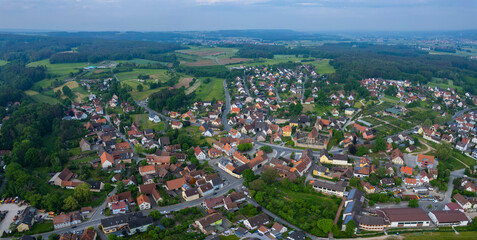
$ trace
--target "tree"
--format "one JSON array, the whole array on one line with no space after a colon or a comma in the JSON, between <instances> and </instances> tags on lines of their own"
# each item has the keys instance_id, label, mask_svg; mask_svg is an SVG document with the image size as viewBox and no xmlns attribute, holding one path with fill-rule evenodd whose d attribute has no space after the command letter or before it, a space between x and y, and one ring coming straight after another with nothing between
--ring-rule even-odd
<instances>
[{"instance_id":1,"label":"tree","mask_svg":"<svg viewBox=\"0 0 477 240\"><path fill-rule=\"evenodd\" d=\"M265 183L269 185L275 182L276 180L279 176L275 170L270 168L266 170L261 174L261 179L264 180Z\"/></svg>"},{"instance_id":2,"label":"tree","mask_svg":"<svg viewBox=\"0 0 477 240\"><path fill-rule=\"evenodd\" d=\"M174 164L178 162L178 160L177 156L171 156L170 160L171 164Z\"/></svg>"},{"instance_id":3,"label":"tree","mask_svg":"<svg viewBox=\"0 0 477 240\"><path fill-rule=\"evenodd\" d=\"M48 240L57 240L61 237L57 234L51 234L48 236Z\"/></svg>"},{"instance_id":4,"label":"tree","mask_svg":"<svg viewBox=\"0 0 477 240\"><path fill-rule=\"evenodd\" d=\"M384 91L385 95L391 96L395 96L397 91L396 87L392 85L390 86Z\"/></svg>"},{"instance_id":5,"label":"tree","mask_svg":"<svg viewBox=\"0 0 477 240\"><path fill-rule=\"evenodd\" d=\"M398 177L394 178L395 180L395 185L397 186L401 186L402 182L402 178Z\"/></svg>"},{"instance_id":6,"label":"tree","mask_svg":"<svg viewBox=\"0 0 477 240\"><path fill-rule=\"evenodd\" d=\"M254 181L256 178L254 171L251 169L247 169L242 172L242 176L245 182L248 183Z\"/></svg>"},{"instance_id":7,"label":"tree","mask_svg":"<svg viewBox=\"0 0 477 240\"><path fill-rule=\"evenodd\" d=\"M255 196L255 200L259 203L263 202L263 192L257 192Z\"/></svg>"},{"instance_id":8,"label":"tree","mask_svg":"<svg viewBox=\"0 0 477 240\"><path fill-rule=\"evenodd\" d=\"M266 185L264 181L261 179L257 179L249 183L250 186L250 189L258 191L263 191Z\"/></svg>"},{"instance_id":9,"label":"tree","mask_svg":"<svg viewBox=\"0 0 477 240\"><path fill-rule=\"evenodd\" d=\"M83 202L87 202L91 201L92 197L93 196L91 191L90 190L91 188L89 184L87 183L83 183L79 185L74 189L74 196L78 201Z\"/></svg>"},{"instance_id":10,"label":"tree","mask_svg":"<svg viewBox=\"0 0 477 240\"><path fill-rule=\"evenodd\" d=\"M477 217L474 217L468 227L469 230L477 230Z\"/></svg>"},{"instance_id":11,"label":"tree","mask_svg":"<svg viewBox=\"0 0 477 240\"><path fill-rule=\"evenodd\" d=\"M377 138L373 144L372 147L374 153L376 153L380 151L385 151L387 149L387 145L385 140L383 139L385 138Z\"/></svg>"},{"instance_id":12,"label":"tree","mask_svg":"<svg viewBox=\"0 0 477 240\"><path fill-rule=\"evenodd\" d=\"M349 220L347 224L346 222L346 229L345 231L348 236L352 236L354 233L356 228L356 224L354 220L350 220L350 222Z\"/></svg>"},{"instance_id":13,"label":"tree","mask_svg":"<svg viewBox=\"0 0 477 240\"><path fill-rule=\"evenodd\" d=\"M290 156L291 159L295 159L295 153L293 150Z\"/></svg>"},{"instance_id":14,"label":"tree","mask_svg":"<svg viewBox=\"0 0 477 240\"><path fill-rule=\"evenodd\" d=\"M63 209L66 211L72 211L78 208L79 204L77 200L72 196L68 196L64 201Z\"/></svg>"},{"instance_id":15,"label":"tree","mask_svg":"<svg viewBox=\"0 0 477 240\"><path fill-rule=\"evenodd\" d=\"M329 219L322 218L324 219L320 219L317 223L318 228L320 228L324 233L328 234L332 229L333 225L334 225L333 220Z\"/></svg>"},{"instance_id":16,"label":"tree","mask_svg":"<svg viewBox=\"0 0 477 240\"><path fill-rule=\"evenodd\" d=\"M149 215L149 216L155 220L157 220L161 218L162 216L162 215L158 210L154 210L150 212Z\"/></svg>"},{"instance_id":17,"label":"tree","mask_svg":"<svg viewBox=\"0 0 477 240\"><path fill-rule=\"evenodd\" d=\"M432 125L432 121L428 118L424 120L426 121L423 122L423 126L428 127L430 127Z\"/></svg>"},{"instance_id":18,"label":"tree","mask_svg":"<svg viewBox=\"0 0 477 240\"><path fill-rule=\"evenodd\" d=\"M408 206L412 208L416 208L419 207L418 200L416 199L411 199L410 201L409 199L409 203Z\"/></svg>"},{"instance_id":19,"label":"tree","mask_svg":"<svg viewBox=\"0 0 477 240\"><path fill-rule=\"evenodd\" d=\"M439 160L440 161L446 161L450 159L452 153L450 152L452 151L450 143L444 142L440 144L439 145L436 150L436 156Z\"/></svg>"},{"instance_id":20,"label":"tree","mask_svg":"<svg viewBox=\"0 0 477 240\"><path fill-rule=\"evenodd\" d=\"M260 147L260 150L265 151L263 152L269 153L273 152L273 148L267 145Z\"/></svg>"},{"instance_id":21,"label":"tree","mask_svg":"<svg viewBox=\"0 0 477 240\"><path fill-rule=\"evenodd\" d=\"M143 90L143 86L144 85L140 84L137 86L137 90L140 92L144 91Z\"/></svg>"},{"instance_id":22,"label":"tree","mask_svg":"<svg viewBox=\"0 0 477 240\"><path fill-rule=\"evenodd\" d=\"M117 186L117 193L121 193L125 191L125 186L123 182L122 181L118 181Z\"/></svg>"},{"instance_id":23,"label":"tree","mask_svg":"<svg viewBox=\"0 0 477 240\"><path fill-rule=\"evenodd\" d=\"M252 143L242 143L240 144L239 144L237 148L238 148L239 151L243 152L251 150L253 146Z\"/></svg>"},{"instance_id":24,"label":"tree","mask_svg":"<svg viewBox=\"0 0 477 240\"><path fill-rule=\"evenodd\" d=\"M350 179L349 184L350 186L357 187L360 185L361 179L357 177L354 177Z\"/></svg>"},{"instance_id":25,"label":"tree","mask_svg":"<svg viewBox=\"0 0 477 240\"><path fill-rule=\"evenodd\" d=\"M369 152L368 147L367 149L364 145L360 145L358 148L358 149L356 153L357 156L362 156L368 154Z\"/></svg>"}]
</instances>

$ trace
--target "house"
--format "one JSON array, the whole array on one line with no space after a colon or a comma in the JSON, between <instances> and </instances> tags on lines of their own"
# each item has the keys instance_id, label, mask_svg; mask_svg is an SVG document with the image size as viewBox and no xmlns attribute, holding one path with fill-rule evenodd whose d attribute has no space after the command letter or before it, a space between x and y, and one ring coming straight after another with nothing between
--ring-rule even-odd
<instances>
[{"instance_id":1,"label":"house","mask_svg":"<svg viewBox=\"0 0 477 240\"><path fill-rule=\"evenodd\" d=\"M343 154L334 154L332 158L332 164L335 165L349 165L348 162L348 156ZM321 162L321 159L320 160Z\"/></svg>"},{"instance_id":2,"label":"house","mask_svg":"<svg viewBox=\"0 0 477 240\"><path fill-rule=\"evenodd\" d=\"M97 234L96 230L88 228L84 230L82 236L81 234L80 240L95 240L97 236Z\"/></svg>"},{"instance_id":3,"label":"house","mask_svg":"<svg viewBox=\"0 0 477 240\"><path fill-rule=\"evenodd\" d=\"M32 207L28 206L30 207L25 208L21 214L18 221L18 224L16 228L18 232L23 232L31 230L31 229L33 226L35 218L35 213L36 209Z\"/></svg>"},{"instance_id":4,"label":"house","mask_svg":"<svg viewBox=\"0 0 477 240\"><path fill-rule=\"evenodd\" d=\"M256 229L260 227L261 226L266 225L270 223L270 220L267 214L263 213L256 216L252 217L248 219L243 222L246 228L250 230Z\"/></svg>"},{"instance_id":5,"label":"house","mask_svg":"<svg viewBox=\"0 0 477 240\"><path fill-rule=\"evenodd\" d=\"M428 214L431 220L438 226L464 226L468 225L469 221L468 217L462 212L457 210L444 210L442 211L433 211Z\"/></svg>"},{"instance_id":6,"label":"house","mask_svg":"<svg viewBox=\"0 0 477 240\"><path fill-rule=\"evenodd\" d=\"M105 169L109 168L113 166L115 162L114 161L114 157L109 153L105 151L101 154L100 158L101 162L101 165L104 170Z\"/></svg>"},{"instance_id":7,"label":"house","mask_svg":"<svg viewBox=\"0 0 477 240\"><path fill-rule=\"evenodd\" d=\"M153 219L148 216L144 216L140 211L135 213L125 214L113 217L101 219L101 228L105 234L115 233L120 236L132 235L138 232L147 232L147 227L153 223Z\"/></svg>"},{"instance_id":8,"label":"house","mask_svg":"<svg viewBox=\"0 0 477 240\"><path fill-rule=\"evenodd\" d=\"M355 110L356 109L350 108L346 108L345 111L345 115L350 116L352 116L354 114Z\"/></svg>"},{"instance_id":9,"label":"house","mask_svg":"<svg viewBox=\"0 0 477 240\"><path fill-rule=\"evenodd\" d=\"M91 206L87 207L82 207L80 212L82 213L80 214L84 214L84 215L92 212L93 210Z\"/></svg>"},{"instance_id":10,"label":"house","mask_svg":"<svg viewBox=\"0 0 477 240\"><path fill-rule=\"evenodd\" d=\"M54 217L53 218L53 224L55 229L57 229L71 226L77 224L81 223L82 219L82 217L80 213L78 212L74 212L70 214L68 214L62 213Z\"/></svg>"},{"instance_id":11,"label":"house","mask_svg":"<svg viewBox=\"0 0 477 240\"><path fill-rule=\"evenodd\" d=\"M358 220L359 225L359 229L367 231L383 231L385 226L385 222L383 218L384 217L377 216L373 216L363 215L359 217L359 222Z\"/></svg>"},{"instance_id":12,"label":"house","mask_svg":"<svg viewBox=\"0 0 477 240\"><path fill-rule=\"evenodd\" d=\"M394 186L395 185L395 181L394 178L384 178L380 180L380 184L384 187Z\"/></svg>"},{"instance_id":13,"label":"house","mask_svg":"<svg viewBox=\"0 0 477 240\"><path fill-rule=\"evenodd\" d=\"M198 191L202 197L207 196L212 194L214 190L214 188L211 183L207 183L203 185L198 188Z\"/></svg>"},{"instance_id":14,"label":"house","mask_svg":"<svg viewBox=\"0 0 477 240\"><path fill-rule=\"evenodd\" d=\"M149 116L148 120L155 123L159 123L161 120L158 116L152 113L150 113Z\"/></svg>"},{"instance_id":15,"label":"house","mask_svg":"<svg viewBox=\"0 0 477 240\"><path fill-rule=\"evenodd\" d=\"M139 186L139 192L143 194L146 194L146 196L151 196L154 200L156 203L163 200L160 194L157 189L157 187L155 183L148 183Z\"/></svg>"},{"instance_id":16,"label":"house","mask_svg":"<svg viewBox=\"0 0 477 240\"><path fill-rule=\"evenodd\" d=\"M407 175L411 176L413 172L413 169L410 167L406 166L402 166L401 169L401 173Z\"/></svg>"},{"instance_id":17,"label":"house","mask_svg":"<svg viewBox=\"0 0 477 240\"><path fill-rule=\"evenodd\" d=\"M472 208L472 203L462 195L459 193L458 193L453 196L455 197L453 197L457 204L458 204L465 210Z\"/></svg>"},{"instance_id":18,"label":"house","mask_svg":"<svg viewBox=\"0 0 477 240\"><path fill-rule=\"evenodd\" d=\"M330 179L333 178L330 176L330 172L328 168L324 166L320 165L314 165L313 167L312 174L315 176L317 176Z\"/></svg>"},{"instance_id":19,"label":"house","mask_svg":"<svg viewBox=\"0 0 477 240\"><path fill-rule=\"evenodd\" d=\"M286 137L290 137L292 133L292 128L289 126L285 126L282 128L283 136Z\"/></svg>"},{"instance_id":20,"label":"house","mask_svg":"<svg viewBox=\"0 0 477 240\"><path fill-rule=\"evenodd\" d=\"M300 231L294 231L292 232L288 235L287 240L305 240L306 238L306 236L304 232Z\"/></svg>"},{"instance_id":21,"label":"house","mask_svg":"<svg viewBox=\"0 0 477 240\"><path fill-rule=\"evenodd\" d=\"M431 220L424 210L421 208L385 208L376 210L376 212L379 216L383 217L386 223L386 227L394 228L421 227L429 227Z\"/></svg>"},{"instance_id":22,"label":"house","mask_svg":"<svg viewBox=\"0 0 477 240\"><path fill-rule=\"evenodd\" d=\"M195 221L195 223L201 231L202 232L205 234L209 234L213 232L214 228L214 226L218 226L222 225L222 217L221 215L217 213L213 213L201 219Z\"/></svg>"},{"instance_id":23,"label":"house","mask_svg":"<svg viewBox=\"0 0 477 240\"><path fill-rule=\"evenodd\" d=\"M89 143L86 139L82 138L84 139L81 139L80 144L79 142L80 147L83 152L86 151L91 151L91 143Z\"/></svg>"},{"instance_id":24,"label":"house","mask_svg":"<svg viewBox=\"0 0 477 240\"><path fill-rule=\"evenodd\" d=\"M447 203L444 208L444 210L457 210L463 212L464 212L464 210L459 204L454 202L449 202L451 203Z\"/></svg>"},{"instance_id":25,"label":"house","mask_svg":"<svg viewBox=\"0 0 477 240\"><path fill-rule=\"evenodd\" d=\"M375 187L373 186L368 182L361 181L361 186L362 186L364 191L368 194L375 193Z\"/></svg>"},{"instance_id":26,"label":"house","mask_svg":"<svg viewBox=\"0 0 477 240\"><path fill-rule=\"evenodd\" d=\"M139 207L140 210L144 210L149 209L151 208L151 204L150 200L148 196L144 194L141 194L141 195L137 197L137 203Z\"/></svg>"},{"instance_id":27,"label":"house","mask_svg":"<svg viewBox=\"0 0 477 240\"><path fill-rule=\"evenodd\" d=\"M417 163L420 167L425 168L432 168L434 165L434 156L426 155L422 154L418 154L417 159Z\"/></svg>"},{"instance_id":28,"label":"house","mask_svg":"<svg viewBox=\"0 0 477 240\"><path fill-rule=\"evenodd\" d=\"M190 188L182 192L182 197L183 197L185 201L190 201L195 200L199 198L199 191L195 188Z\"/></svg>"},{"instance_id":29,"label":"house","mask_svg":"<svg viewBox=\"0 0 477 240\"><path fill-rule=\"evenodd\" d=\"M416 186L420 184L420 182L418 183L417 179L413 178L405 178L404 180L404 184L407 186Z\"/></svg>"},{"instance_id":30,"label":"house","mask_svg":"<svg viewBox=\"0 0 477 240\"><path fill-rule=\"evenodd\" d=\"M198 146L195 149L194 147L194 151L195 157L199 160L204 160L208 157L207 156L202 149Z\"/></svg>"},{"instance_id":31,"label":"house","mask_svg":"<svg viewBox=\"0 0 477 240\"><path fill-rule=\"evenodd\" d=\"M329 194L335 195L341 197L343 196L346 189L346 182L343 181L335 182L315 180L310 181L310 182L315 190L316 191L320 191L324 193Z\"/></svg>"},{"instance_id":32,"label":"house","mask_svg":"<svg viewBox=\"0 0 477 240\"><path fill-rule=\"evenodd\" d=\"M182 122L176 121L171 121L171 125L172 129L181 129L183 126Z\"/></svg>"},{"instance_id":33,"label":"house","mask_svg":"<svg viewBox=\"0 0 477 240\"><path fill-rule=\"evenodd\" d=\"M144 166L140 166L139 168L139 172L141 176L150 175L155 175L157 171L156 169L156 165L146 165Z\"/></svg>"},{"instance_id":34,"label":"house","mask_svg":"<svg viewBox=\"0 0 477 240\"><path fill-rule=\"evenodd\" d=\"M393 163L394 164L399 165L403 165L404 163L404 155L400 150L398 147L391 152L391 154L390 158Z\"/></svg>"},{"instance_id":35,"label":"house","mask_svg":"<svg viewBox=\"0 0 477 240\"><path fill-rule=\"evenodd\" d=\"M112 203L110 207L112 215L113 214L123 214L127 212L128 210L128 206L125 201L124 203L123 201L121 202Z\"/></svg>"},{"instance_id":36,"label":"house","mask_svg":"<svg viewBox=\"0 0 477 240\"><path fill-rule=\"evenodd\" d=\"M329 155L327 150L326 149L322 149L320 152L320 154L319 158L321 163L330 164L334 163L333 162L333 161Z\"/></svg>"},{"instance_id":37,"label":"house","mask_svg":"<svg viewBox=\"0 0 477 240\"><path fill-rule=\"evenodd\" d=\"M185 178L181 177L183 178L179 178L172 180L170 180L166 182L166 189L171 191L174 190L181 189L186 182Z\"/></svg>"}]
</instances>

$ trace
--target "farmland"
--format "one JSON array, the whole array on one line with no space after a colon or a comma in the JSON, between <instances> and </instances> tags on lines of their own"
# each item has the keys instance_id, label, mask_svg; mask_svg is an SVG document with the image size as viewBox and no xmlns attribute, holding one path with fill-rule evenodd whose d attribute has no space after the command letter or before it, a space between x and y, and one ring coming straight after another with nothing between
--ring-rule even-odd
<instances>
[{"instance_id":1,"label":"farmland","mask_svg":"<svg viewBox=\"0 0 477 240\"><path fill-rule=\"evenodd\" d=\"M134 71L117 73L116 75L119 80L119 81L132 80L137 80L139 75L149 75L151 80L152 79L157 79L162 82L169 80L169 76L166 74L167 70L161 69L134 69L132 70Z\"/></svg>"},{"instance_id":2,"label":"farmland","mask_svg":"<svg viewBox=\"0 0 477 240\"><path fill-rule=\"evenodd\" d=\"M25 94L29 96L35 101L40 103L57 104L58 102L58 100L49 96L44 95L32 90L29 90L25 91Z\"/></svg>"},{"instance_id":3,"label":"farmland","mask_svg":"<svg viewBox=\"0 0 477 240\"><path fill-rule=\"evenodd\" d=\"M193 80L193 78L182 78L184 79L180 79L182 80L173 87L175 88L179 88L183 87L187 88L191 85L190 84Z\"/></svg>"},{"instance_id":4,"label":"farmland","mask_svg":"<svg viewBox=\"0 0 477 240\"><path fill-rule=\"evenodd\" d=\"M214 99L219 100L225 100L225 95L223 87L223 79L215 78L204 78L200 78L200 86L196 89L195 94L196 92L196 99L200 99L203 101L209 101ZM210 80L207 84L207 79L211 79Z\"/></svg>"},{"instance_id":5,"label":"farmland","mask_svg":"<svg viewBox=\"0 0 477 240\"><path fill-rule=\"evenodd\" d=\"M70 72L74 72L84 67L88 66L88 63L71 63L51 64L48 59L44 59L44 60L33 62L28 64L27 66L33 66L31 67L40 66L46 66L47 68L47 73L52 74L52 78L63 78L67 76Z\"/></svg>"},{"instance_id":6,"label":"farmland","mask_svg":"<svg viewBox=\"0 0 477 240\"><path fill-rule=\"evenodd\" d=\"M232 58L238 50L233 48L227 48L215 47L217 48L209 47L196 47L194 46L189 49L185 50L180 50L176 51L181 63L187 66L209 66L233 64L249 61L249 59L243 58Z\"/></svg>"}]
</instances>

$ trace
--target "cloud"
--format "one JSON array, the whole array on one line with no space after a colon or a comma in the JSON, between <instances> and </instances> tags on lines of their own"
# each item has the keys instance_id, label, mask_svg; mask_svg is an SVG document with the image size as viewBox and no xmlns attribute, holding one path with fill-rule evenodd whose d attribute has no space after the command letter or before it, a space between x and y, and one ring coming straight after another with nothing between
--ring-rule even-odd
<instances>
[{"instance_id":1,"label":"cloud","mask_svg":"<svg viewBox=\"0 0 477 240\"><path fill-rule=\"evenodd\" d=\"M193 0L197 3L205 5L225 4L227 3L240 4L253 4L266 2L270 2L272 0Z\"/></svg>"}]
</instances>

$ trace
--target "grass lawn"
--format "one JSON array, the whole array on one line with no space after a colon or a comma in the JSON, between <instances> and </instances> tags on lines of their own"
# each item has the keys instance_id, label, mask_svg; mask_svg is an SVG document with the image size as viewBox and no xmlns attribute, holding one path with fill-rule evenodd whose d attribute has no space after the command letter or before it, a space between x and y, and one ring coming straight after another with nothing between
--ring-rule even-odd
<instances>
[{"instance_id":1,"label":"grass lawn","mask_svg":"<svg viewBox=\"0 0 477 240\"><path fill-rule=\"evenodd\" d=\"M51 78L53 79L44 79L40 81L34 83L33 88L39 87L43 88L47 88L51 86L51 84L55 79Z\"/></svg>"},{"instance_id":2,"label":"grass lawn","mask_svg":"<svg viewBox=\"0 0 477 240\"><path fill-rule=\"evenodd\" d=\"M399 103L399 98L391 96L385 96L387 97L383 97L382 100L386 102L389 102L395 104Z\"/></svg>"},{"instance_id":3,"label":"grass lawn","mask_svg":"<svg viewBox=\"0 0 477 240\"><path fill-rule=\"evenodd\" d=\"M223 86L223 80L225 79L210 77L210 82L206 84L206 83L203 82L208 78L198 78L201 82L200 86L195 90L196 98L196 99L200 99L203 101L208 101L213 100L214 97L217 100L225 100L225 94Z\"/></svg>"},{"instance_id":4,"label":"grass lawn","mask_svg":"<svg viewBox=\"0 0 477 240\"><path fill-rule=\"evenodd\" d=\"M321 59L323 60L318 60L311 62L310 61L311 65L315 66L315 72L321 74L326 74L335 73L335 71L334 67L329 64L330 60L328 59ZM303 63L306 64L308 63Z\"/></svg>"},{"instance_id":5,"label":"grass lawn","mask_svg":"<svg viewBox=\"0 0 477 240\"><path fill-rule=\"evenodd\" d=\"M133 121L138 121L136 122L140 125L140 129L144 131L146 129L153 129L157 132L158 131L164 131L165 129L165 123L162 121L158 123L154 123L148 120L149 116L148 114L135 114L137 115L132 115L130 116Z\"/></svg>"},{"instance_id":6,"label":"grass lawn","mask_svg":"<svg viewBox=\"0 0 477 240\"><path fill-rule=\"evenodd\" d=\"M44 95L32 90L29 90L25 91L25 94L29 96L35 101L41 103L56 104L58 103L58 100L54 98Z\"/></svg>"},{"instance_id":7,"label":"grass lawn","mask_svg":"<svg viewBox=\"0 0 477 240\"><path fill-rule=\"evenodd\" d=\"M431 82L428 83L428 86L435 87L437 86L442 88L444 89L451 88L455 89L460 92L464 90L463 89L461 86L456 86L454 85L452 80L445 80L441 78L433 78Z\"/></svg>"},{"instance_id":8,"label":"grass lawn","mask_svg":"<svg viewBox=\"0 0 477 240\"><path fill-rule=\"evenodd\" d=\"M226 236L221 235L219 236L221 240L239 240L240 238L235 235L232 235Z\"/></svg>"},{"instance_id":9,"label":"grass lawn","mask_svg":"<svg viewBox=\"0 0 477 240\"><path fill-rule=\"evenodd\" d=\"M33 62L28 64L27 66L31 66L33 67L42 65L47 67L47 73L50 73L58 76L59 77L63 77L67 76L70 72L74 72L79 69L88 66L89 64L84 62L82 63L71 63L51 64L48 59L44 59L44 60Z\"/></svg>"},{"instance_id":10,"label":"grass lawn","mask_svg":"<svg viewBox=\"0 0 477 240\"><path fill-rule=\"evenodd\" d=\"M0 61L0 66L6 65L8 62L9 61L1 60Z\"/></svg>"},{"instance_id":11,"label":"grass lawn","mask_svg":"<svg viewBox=\"0 0 477 240\"><path fill-rule=\"evenodd\" d=\"M455 149L453 149L452 153L452 157L456 158L468 165L472 165L476 164L476 160L463 154L459 151Z\"/></svg>"},{"instance_id":12,"label":"grass lawn","mask_svg":"<svg viewBox=\"0 0 477 240\"><path fill-rule=\"evenodd\" d=\"M421 233L423 232L419 233L411 233L401 234L402 237L403 235L405 240L419 240L424 239L443 240L452 239L456 240L460 240L475 239L477 235L477 232L459 232L459 234L458 235L453 232L427 232Z\"/></svg>"},{"instance_id":13,"label":"grass lawn","mask_svg":"<svg viewBox=\"0 0 477 240\"><path fill-rule=\"evenodd\" d=\"M15 234L16 236L25 235L31 235L48 232L54 230L53 223L52 221L46 221L42 223L35 223L30 231L25 232L23 233L19 233Z\"/></svg>"},{"instance_id":14,"label":"grass lawn","mask_svg":"<svg viewBox=\"0 0 477 240\"><path fill-rule=\"evenodd\" d=\"M167 70L163 69L133 69L133 71L129 72L125 72L117 73L116 75L121 82L127 80L136 80L140 74L145 75L149 75L151 79L159 79L160 82L164 82L168 80L169 80L169 76L166 74Z\"/></svg>"},{"instance_id":15,"label":"grass lawn","mask_svg":"<svg viewBox=\"0 0 477 240\"><path fill-rule=\"evenodd\" d=\"M120 63L124 63L128 62L137 64L142 65L146 65L150 63L162 63L157 61L144 59L135 58L131 60L120 60L115 62Z\"/></svg>"}]
</instances>

